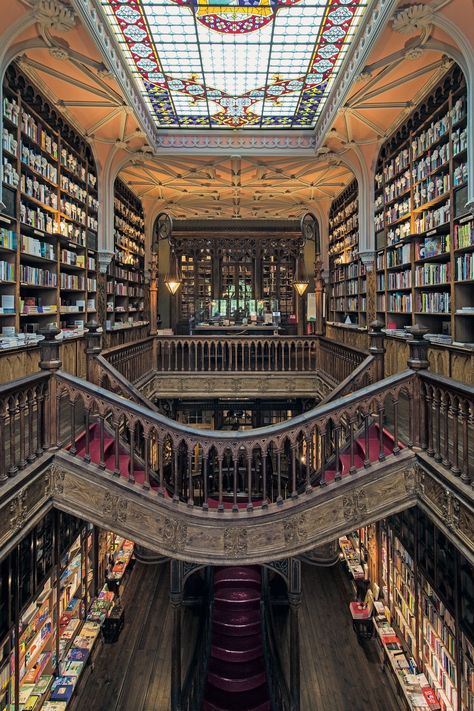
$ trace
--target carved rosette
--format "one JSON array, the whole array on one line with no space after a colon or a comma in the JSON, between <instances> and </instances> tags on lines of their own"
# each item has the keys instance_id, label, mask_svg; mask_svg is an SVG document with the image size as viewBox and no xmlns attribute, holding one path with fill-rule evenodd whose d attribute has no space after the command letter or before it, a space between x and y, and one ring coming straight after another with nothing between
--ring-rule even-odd
<instances>
[{"instance_id":1,"label":"carved rosette","mask_svg":"<svg viewBox=\"0 0 474 711\"><path fill-rule=\"evenodd\" d=\"M242 527L229 527L224 530L224 552L226 556L233 558L238 558L246 555L248 550L248 533L246 528Z\"/></svg>"},{"instance_id":2,"label":"carved rosette","mask_svg":"<svg viewBox=\"0 0 474 711\"><path fill-rule=\"evenodd\" d=\"M9 511L10 517L10 528L13 534L21 529L26 521L28 516L28 513L26 501L26 490L22 490L17 495L10 503Z\"/></svg>"},{"instance_id":3,"label":"carved rosette","mask_svg":"<svg viewBox=\"0 0 474 711\"><path fill-rule=\"evenodd\" d=\"M127 515L128 501L117 495L113 495L108 492L105 492L102 509L104 517L108 518L116 522L124 523L127 519Z\"/></svg>"},{"instance_id":4,"label":"carved rosette","mask_svg":"<svg viewBox=\"0 0 474 711\"><path fill-rule=\"evenodd\" d=\"M187 538L187 525L184 523L171 518L165 518L163 526L161 531L164 545L169 548L174 552L182 552L186 546Z\"/></svg>"},{"instance_id":5,"label":"carved rosette","mask_svg":"<svg viewBox=\"0 0 474 711\"><path fill-rule=\"evenodd\" d=\"M348 523L355 524L359 523L367 514L367 496L364 489L356 489L346 496L343 497L343 514L344 518Z\"/></svg>"},{"instance_id":6,"label":"carved rosette","mask_svg":"<svg viewBox=\"0 0 474 711\"><path fill-rule=\"evenodd\" d=\"M306 517L304 513L297 516L283 520L282 524L283 526L283 532L285 543L289 545L293 545L306 540L308 533L306 526Z\"/></svg>"}]
</instances>

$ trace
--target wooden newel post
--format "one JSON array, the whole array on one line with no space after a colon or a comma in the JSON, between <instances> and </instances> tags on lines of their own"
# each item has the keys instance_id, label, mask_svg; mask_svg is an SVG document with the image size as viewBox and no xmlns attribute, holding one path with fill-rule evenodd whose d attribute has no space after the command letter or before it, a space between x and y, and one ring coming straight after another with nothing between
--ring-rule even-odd
<instances>
[{"instance_id":1,"label":"wooden newel post","mask_svg":"<svg viewBox=\"0 0 474 711\"><path fill-rule=\"evenodd\" d=\"M316 318L315 331L315 335L321 336L325 336L325 328L326 324L325 319L325 281L323 277L323 261L317 260L314 264L315 301Z\"/></svg>"},{"instance_id":2,"label":"wooden newel post","mask_svg":"<svg viewBox=\"0 0 474 711\"><path fill-rule=\"evenodd\" d=\"M96 385L100 385L97 366L95 358L102 352L102 333L99 329L99 324L94 320L92 320L86 324L87 333L85 334L86 340L86 359L87 377L88 381Z\"/></svg>"},{"instance_id":3,"label":"wooden newel post","mask_svg":"<svg viewBox=\"0 0 474 711\"><path fill-rule=\"evenodd\" d=\"M385 348L384 343L385 335L382 329L384 325L381 321L376 320L370 323L369 340L369 352L375 359L375 381L377 382L383 379L385 374L384 371L384 362Z\"/></svg>"},{"instance_id":4,"label":"wooden newel post","mask_svg":"<svg viewBox=\"0 0 474 711\"><path fill-rule=\"evenodd\" d=\"M40 358L39 367L41 370L50 372L49 386L45 404L45 443L47 448L52 449L58 449L60 445L59 440L59 403L57 381L55 375L57 371L61 368L62 363L59 356L60 342L55 337L61 333L60 329L54 324L50 324L40 331L40 335L44 336L44 340L40 341Z\"/></svg>"},{"instance_id":5,"label":"wooden newel post","mask_svg":"<svg viewBox=\"0 0 474 711\"><path fill-rule=\"evenodd\" d=\"M405 331L412 337L407 340L410 352L407 366L417 373L422 370L429 369L428 352L429 343L423 336L428 333L428 329L417 325L405 327ZM421 379L416 377L413 393L413 412L412 423L413 433L411 439L415 448L421 448L423 439L423 434L426 430L428 419L428 413L426 409L429 405L423 395L423 387Z\"/></svg>"},{"instance_id":6,"label":"wooden newel post","mask_svg":"<svg viewBox=\"0 0 474 711\"><path fill-rule=\"evenodd\" d=\"M181 561L170 560L170 602L172 609L172 634L171 657L171 711L181 711L181 630L182 610L183 588L183 566Z\"/></svg>"}]
</instances>

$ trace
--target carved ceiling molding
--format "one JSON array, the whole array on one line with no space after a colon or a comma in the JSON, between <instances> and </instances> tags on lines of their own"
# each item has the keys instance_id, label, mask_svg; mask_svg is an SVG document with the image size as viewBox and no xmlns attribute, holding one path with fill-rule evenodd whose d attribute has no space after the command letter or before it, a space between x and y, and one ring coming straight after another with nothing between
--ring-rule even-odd
<instances>
[{"instance_id":1,"label":"carved ceiling molding","mask_svg":"<svg viewBox=\"0 0 474 711\"><path fill-rule=\"evenodd\" d=\"M33 11L33 16L36 22L44 27L59 32L69 32L76 26L76 14L70 3L59 0L22 0L23 3Z\"/></svg>"},{"instance_id":2,"label":"carved ceiling molding","mask_svg":"<svg viewBox=\"0 0 474 711\"><path fill-rule=\"evenodd\" d=\"M356 79L361 73L364 63L396 5L398 0L378 0L368 7L360 26L355 40L348 51L342 67L334 82L333 86L316 125L315 132L316 148L322 145L339 108L342 104Z\"/></svg>"},{"instance_id":3,"label":"carved ceiling molding","mask_svg":"<svg viewBox=\"0 0 474 711\"><path fill-rule=\"evenodd\" d=\"M270 135L263 133L246 132L242 134L211 134L203 132L189 133L162 133L158 135L157 144L161 155L166 148L174 153L178 150L185 150L189 155L189 150L205 151L220 150L236 150L254 152L259 150L268 151L290 151L301 150L313 152L316 144L314 135L311 131L304 134L293 134L285 132L274 135Z\"/></svg>"}]
</instances>

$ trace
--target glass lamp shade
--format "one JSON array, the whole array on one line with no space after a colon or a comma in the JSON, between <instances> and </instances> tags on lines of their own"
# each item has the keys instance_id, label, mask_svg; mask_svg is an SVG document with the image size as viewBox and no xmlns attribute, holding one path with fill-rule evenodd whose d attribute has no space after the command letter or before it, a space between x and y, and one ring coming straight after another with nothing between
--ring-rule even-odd
<instances>
[{"instance_id":1,"label":"glass lamp shade","mask_svg":"<svg viewBox=\"0 0 474 711\"><path fill-rule=\"evenodd\" d=\"M297 279L293 284L294 287L300 297L303 296L309 284L310 283L306 280L302 279Z\"/></svg>"},{"instance_id":2,"label":"glass lamp shade","mask_svg":"<svg viewBox=\"0 0 474 711\"><path fill-rule=\"evenodd\" d=\"M177 292L182 283L180 278L176 276L167 276L164 281L165 284L170 293L173 295Z\"/></svg>"}]
</instances>

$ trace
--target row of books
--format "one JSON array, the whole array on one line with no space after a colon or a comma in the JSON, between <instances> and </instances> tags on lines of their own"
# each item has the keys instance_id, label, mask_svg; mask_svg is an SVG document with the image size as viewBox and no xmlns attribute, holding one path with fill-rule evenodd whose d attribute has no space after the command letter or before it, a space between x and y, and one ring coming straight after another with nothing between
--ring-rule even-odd
<instances>
[{"instance_id":1,"label":"row of books","mask_svg":"<svg viewBox=\"0 0 474 711\"><path fill-rule=\"evenodd\" d=\"M444 292L423 292L417 295L417 300L416 305L417 311L427 313L449 313L451 308L451 294L448 292L442 291Z\"/></svg>"}]
</instances>

